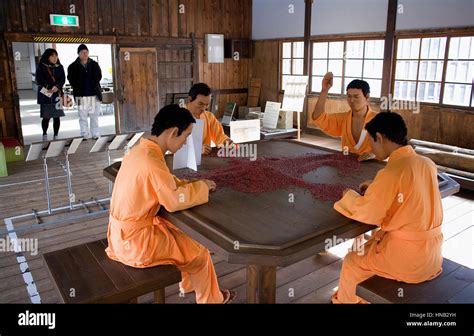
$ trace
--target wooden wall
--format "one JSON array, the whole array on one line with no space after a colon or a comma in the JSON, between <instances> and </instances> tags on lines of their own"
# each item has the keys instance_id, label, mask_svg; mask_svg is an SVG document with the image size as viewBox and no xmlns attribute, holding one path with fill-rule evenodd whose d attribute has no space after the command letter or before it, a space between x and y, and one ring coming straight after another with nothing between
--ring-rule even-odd
<instances>
[{"instance_id":1,"label":"wooden wall","mask_svg":"<svg viewBox=\"0 0 474 336\"><path fill-rule=\"evenodd\" d=\"M251 76L253 77L262 78L262 83L260 99L260 105L264 110L265 103L268 101L278 101L279 97L278 87L279 77L279 41L272 40L270 41L253 41L253 56L251 66Z\"/></svg>"},{"instance_id":2,"label":"wooden wall","mask_svg":"<svg viewBox=\"0 0 474 336\"><path fill-rule=\"evenodd\" d=\"M246 94L232 94L232 89L247 89L249 80L250 59L241 59L237 61L226 59L224 64L204 64L204 35L210 33L224 34L225 38L250 39L252 28L252 0L57 0L2 0L0 6L0 124L2 120L2 110L7 124L7 135L21 138L18 102L11 49L12 37L7 38L1 33L12 33L16 36L32 36L36 34L65 34L91 38L91 43L106 43L103 39L108 37L116 42L118 47L156 47L158 52L160 91L160 103L162 103L166 94L171 91L188 91L190 85L189 76L193 77L194 81L204 81L213 88L223 92L219 96L219 109L222 114L225 104L229 101L235 101L241 104L246 104ZM49 13L68 14L71 3L75 5L75 9L80 21L80 27L76 28L49 26ZM195 38L196 54L193 58L188 52L177 53L174 44L190 44L192 33ZM180 13L181 4L185 5L184 13ZM181 66L177 69L178 64L172 62L181 62ZM193 62L190 75L191 66L187 62Z\"/></svg>"},{"instance_id":3,"label":"wooden wall","mask_svg":"<svg viewBox=\"0 0 474 336\"><path fill-rule=\"evenodd\" d=\"M420 104L420 113L415 114L410 111L395 111L403 116L407 124L410 137L423 140L437 142L467 148L474 148L474 134L472 125L474 125L474 111L467 109L459 109L440 106L429 104ZM263 106L267 100L276 101L280 100L278 89L279 58L278 53L280 40L267 40L265 41L254 41L254 57L251 64L251 72L252 76L261 76L263 80L260 104ZM339 98L329 98L327 108L329 113L334 113L347 111L349 107L344 97ZM317 95L312 95L308 98L307 105L307 132L310 133L312 128L317 128L311 118L312 113L317 100ZM380 104L374 99L371 105L375 111L380 111Z\"/></svg>"},{"instance_id":4,"label":"wooden wall","mask_svg":"<svg viewBox=\"0 0 474 336\"><path fill-rule=\"evenodd\" d=\"M0 5L2 10L7 14L2 28L6 31L17 32L44 33L68 33L94 35L111 35L116 33L121 36L164 37L189 37L189 33L195 33L197 38L203 38L206 33L221 33L233 38L250 38L251 34L252 4L251 0L96 0L3 0ZM49 25L49 13L68 14L71 3L75 5L76 14L80 19L80 27L76 28L53 27ZM184 13L179 13L179 7L182 3L184 7Z\"/></svg>"}]
</instances>

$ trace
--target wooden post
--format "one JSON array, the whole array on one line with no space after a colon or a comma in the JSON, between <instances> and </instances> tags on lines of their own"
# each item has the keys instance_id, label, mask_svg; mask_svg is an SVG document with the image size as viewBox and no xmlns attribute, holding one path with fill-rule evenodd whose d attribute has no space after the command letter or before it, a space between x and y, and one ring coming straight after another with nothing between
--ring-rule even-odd
<instances>
[{"instance_id":1,"label":"wooden post","mask_svg":"<svg viewBox=\"0 0 474 336\"><path fill-rule=\"evenodd\" d=\"M381 97L388 97L392 90L392 85L393 63L394 52L396 21L398 2L397 0L389 0L388 6L387 19L386 34L384 46L384 52L383 71L382 76Z\"/></svg>"},{"instance_id":2,"label":"wooden post","mask_svg":"<svg viewBox=\"0 0 474 336\"><path fill-rule=\"evenodd\" d=\"M305 10L304 33L304 54L303 75L308 76L308 84L306 92L307 96L309 93L309 86L311 74L310 75L311 53L311 36L312 14L312 10L313 0L305 0ZM303 113L303 119L304 124L303 127L305 131L307 127L307 112L308 105L306 97L305 99L305 103L303 108L303 112L297 112L298 141L302 140L301 139L301 118L300 114Z\"/></svg>"},{"instance_id":3,"label":"wooden post","mask_svg":"<svg viewBox=\"0 0 474 336\"><path fill-rule=\"evenodd\" d=\"M159 304L165 304L165 289L163 288L154 292L154 303Z\"/></svg>"},{"instance_id":4,"label":"wooden post","mask_svg":"<svg viewBox=\"0 0 474 336\"><path fill-rule=\"evenodd\" d=\"M247 268L247 303L264 303L271 304L275 303L276 291L276 267L274 266L249 265Z\"/></svg>"}]
</instances>

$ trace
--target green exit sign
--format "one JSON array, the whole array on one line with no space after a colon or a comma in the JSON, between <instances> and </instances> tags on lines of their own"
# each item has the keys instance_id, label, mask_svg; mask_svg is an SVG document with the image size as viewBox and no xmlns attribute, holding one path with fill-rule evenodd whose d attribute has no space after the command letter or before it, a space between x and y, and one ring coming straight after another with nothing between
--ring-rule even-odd
<instances>
[{"instance_id":1,"label":"green exit sign","mask_svg":"<svg viewBox=\"0 0 474 336\"><path fill-rule=\"evenodd\" d=\"M61 26L78 27L79 25L79 18L78 16L66 15L50 14L50 24L56 26Z\"/></svg>"}]
</instances>

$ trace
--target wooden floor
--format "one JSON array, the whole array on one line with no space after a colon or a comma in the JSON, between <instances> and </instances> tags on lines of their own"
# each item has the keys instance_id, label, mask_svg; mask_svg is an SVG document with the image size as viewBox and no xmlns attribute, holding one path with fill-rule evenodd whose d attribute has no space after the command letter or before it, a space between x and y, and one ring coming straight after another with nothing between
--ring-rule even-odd
<instances>
[{"instance_id":1,"label":"wooden floor","mask_svg":"<svg viewBox=\"0 0 474 336\"><path fill-rule=\"evenodd\" d=\"M107 229L107 213L85 219L78 217L87 214L84 209L73 210L73 215L79 218L44 227L28 228L35 222L31 219L12 220L18 238L30 238L38 240L39 252L36 256L29 253L0 252L0 303L29 303L33 301L30 296L38 292L42 303L58 303L59 299L48 276L41 257L43 253L105 238ZM328 254L315 256L277 271L277 303L327 303L336 288L343 257L351 245L351 241L334 247ZM16 184L26 181L43 179L42 162L28 163L10 163L8 167L10 176L0 179L0 232L6 229L4 222L5 218L31 213L32 209L43 210L47 208L43 181L37 181L26 184ZM443 200L444 218L443 230L445 237L443 256L468 267L474 268L474 192L462 192ZM102 170L107 164L106 153L88 154L87 147L93 146L91 141L75 157L71 157L71 164L74 193L77 199L88 200L92 197L101 198L108 196L108 183L102 176ZM221 287L237 290L237 303L245 302L246 296L245 289L246 271L245 266L228 264L213 255L216 270ZM68 196L64 177L51 182L54 207L67 205ZM305 135L303 141L322 146L339 149L340 141L330 138ZM167 288L167 301L174 303L194 303L194 295L178 296L178 287ZM64 164L64 158L56 161L51 159L50 168L50 176L64 176L64 171L58 162ZM143 303L152 302L152 296L144 296L138 301ZM43 220L61 220L60 215ZM119 158L122 153L116 152L112 158ZM91 211L99 211L99 206L92 206ZM4 233L0 239L7 239Z\"/></svg>"}]
</instances>

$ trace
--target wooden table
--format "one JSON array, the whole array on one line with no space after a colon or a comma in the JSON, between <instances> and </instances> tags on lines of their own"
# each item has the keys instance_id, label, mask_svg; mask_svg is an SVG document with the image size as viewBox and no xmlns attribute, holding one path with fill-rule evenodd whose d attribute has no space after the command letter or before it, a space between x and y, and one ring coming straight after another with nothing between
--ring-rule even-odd
<instances>
[{"instance_id":1,"label":"wooden table","mask_svg":"<svg viewBox=\"0 0 474 336\"><path fill-rule=\"evenodd\" d=\"M222 188L211 194L209 203L180 212L168 213L162 208L159 215L170 221L190 236L224 259L228 263L242 264L247 265L247 302L252 303L274 303L276 290L276 268L290 265L325 250L329 241L339 242L356 237L375 228L374 226L358 223L341 215L333 209L333 202L316 200L307 190L294 188L258 194L247 194L226 188ZM384 167L384 163L375 161L362 163L362 170L351 176L340 176L335 168L323 167L304 176L306 181L325 183L337 182L355 184L374 178L378 170ZM275 157L296 156L307 153L329 154L337 151L289 140L258 141L258 157L271 156ZM206 171L226 164L222 158L203 157L200 171ZM104 176L114 181L120 165L118 162L104 170ZM174 171L178 177L189 170ZM172 156L166 158L168 165L172 167ZM294 203L289 202L289 193L294 195ZM451 189L451 194L458 191Z\"/></svg>"}]
</instances>

